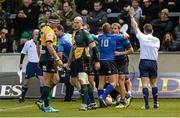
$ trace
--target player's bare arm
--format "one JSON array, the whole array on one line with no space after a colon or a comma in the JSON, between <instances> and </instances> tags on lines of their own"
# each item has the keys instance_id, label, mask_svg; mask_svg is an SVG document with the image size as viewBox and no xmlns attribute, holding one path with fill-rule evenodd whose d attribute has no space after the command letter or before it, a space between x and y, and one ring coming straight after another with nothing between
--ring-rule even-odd
<instances>
[{"instance_id":1,"label":"player's bare arm","mask_svg":"<svg viewBox=\"0 0 180 118\"><path fill-rule=\"evenodd\" d=\"M128 47L130 48L127 48L127 50L122 52L118 51L116 51L114 52L115 56L128 55L133 53L134 51L132 47Z\"/></svg>"},{"instance_id":2,"label":"player's bare arm","mask_svg":"<svg viewBox=\"0 0 180 118\"><path fill-rule=\"evenodd\" d=\"M95 69L98 70L100 69L99 56L98 50L96 46L95 42L93 42L89 44L89 46L92 50L93 56L95 60Z\"/></svg>"},{"instance_id":3,"label":"player's bare arm","mask_svg":"<svg viewBox=\"0 0 180 118\"><path fill-rule=\"evenodd\" d=\"M46 45L47 48L49 52L55 59L58 65L61 66L63 65L62 61L61 61L56 52L54 48L53 47L51 42L47 42Z\"/></svg>"}]
</instances>

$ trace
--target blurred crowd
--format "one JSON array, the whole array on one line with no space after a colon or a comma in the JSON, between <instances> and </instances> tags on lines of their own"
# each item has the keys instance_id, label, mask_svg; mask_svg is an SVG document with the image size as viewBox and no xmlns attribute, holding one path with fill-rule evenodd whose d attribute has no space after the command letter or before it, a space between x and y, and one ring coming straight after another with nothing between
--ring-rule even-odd
<instances>
[{"instance_id":1,"label":"blurred crowd","mask_svg":"<svg viewBox=\"0 0 180 118\"><path fill-rule=\"evenodd\" d=\"M160 51L180 51L180 16L172 17L171 18L170 13L180 13L180 0L98 0L37 0L0 0L0 53L20 52L22 48L25 39L31 39L32 35L32 31L35 29L41 29L46 23L50 15L54 14L58 16L61 24L64 28L66 32L71 33L73 29L72 25L73 19L77 16L82 16L84 23L89 25L91 33L96 34L100 33L102 24L106 22L112 23L117 22L122 26L127 23L128 29L127 33L130 35L130 40L133 47L135 51L139 49L139 44L131 27L129 14L127 13L131 5L134 8L136 13L134 17L141 28L146 23L151 23L154 28L154 35L160 39L161 46ZM109 18L109 14L113 13L118 13L114 16Z\"/></svg>"}]
</instances>

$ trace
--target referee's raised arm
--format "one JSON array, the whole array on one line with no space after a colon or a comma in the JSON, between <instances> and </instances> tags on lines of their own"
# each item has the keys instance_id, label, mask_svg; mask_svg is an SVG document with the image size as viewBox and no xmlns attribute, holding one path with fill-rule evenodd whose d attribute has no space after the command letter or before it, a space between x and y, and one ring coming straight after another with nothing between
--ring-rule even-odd
<instances>
[{"instance_id":1,"label":"referee's raised arm","mask_svg":"<svg viewBox=\"0 0 180 118\"><path fill-rule=\"evenodd\" d=\"M133 7L132 6L129 10L129 14L131 19L131 25L135 33L136 34L138 33L136 32L141 32L139 28L137 23L134 18L135 12Z\"/></svg>"},{"instance_id":2,"label":"referee's raised arm","mask_svg":"<svg viewBox=\"0 0 180 118\"><path fill-rule=\"evenodd\" d=\"M134 16L135 13L133 8L130 8L129 13L129 14L131 18L131 26L132 26L137 38L138 38L140 45L140 56L139 71L142 84L142 92L144 99L144 106L140 108L144 110L151 108L149 106L149 92L148 85L150 84L152 88L152 94L153 98L154 108L158 108L159 107L158 100L158 88L157 84L158 66L157 62L158 56L158 51L160 46L160 42L158 38L153 36L152 34L153 32L153 28L151 24L146 24L143 26L144 32L143 30L143 34L140 30L133 16Z\"/></svg>"}]
</instances>

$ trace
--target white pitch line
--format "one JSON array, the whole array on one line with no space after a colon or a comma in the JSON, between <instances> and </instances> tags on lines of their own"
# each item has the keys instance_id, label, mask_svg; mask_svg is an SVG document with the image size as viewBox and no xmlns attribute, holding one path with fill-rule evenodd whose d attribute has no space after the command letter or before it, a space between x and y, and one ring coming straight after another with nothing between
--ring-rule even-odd
<instances>
[{"instance_id":1,"label":"white pitch line","mask_svg":"<svg viewBox=\"0 0 180 118\"><path fill-rule=\"evenodd\" d=\"M36 105L26 105L28 106L16 107L12 108L8 108L0 109L0 112L12 110L15 110L27 108L35 106Z\"/></svg>"}]
</instances>

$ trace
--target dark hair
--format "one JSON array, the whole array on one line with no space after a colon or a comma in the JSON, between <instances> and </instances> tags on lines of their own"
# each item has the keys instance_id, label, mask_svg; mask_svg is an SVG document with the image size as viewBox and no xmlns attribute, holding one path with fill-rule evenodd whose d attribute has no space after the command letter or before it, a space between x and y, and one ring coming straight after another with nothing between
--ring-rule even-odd
<instances>
[{"instance_id":1,"label":"dark hair","mask_svg":"<svg viewBox=\"0 0 180 118\"><path fill-rule=\"evenodd\" d=\"M54 14L51 14L49 18L50 19L54 20L58 20L59 18L60 17Z\"/></svg>"},{"instance_id":2,"label":"dark hair","mask_svg":"<svg viewBox=\"0 0 180 118\"><path fill-rule=\"evenodd\" d=\"M102 4L102 1L98 0L96 0L93 2L95 3L93 4L98 3L102 6L103 2Z\"/></svg>"},{"instance_id":3,"label":"dark hair","mask_svg":"<svg viewBox=\"0 0 180 118\"><path fill-rule=\"evenodd\" d=\"M44 10L43 13L46 14L48 12L52 13L51 12L50 10Z\"/></svg>"},{"instance_id":4,"label":"dark hair","mask_svg":"<svg viewBox=\"0 0 180 118\"><path fill-rule=\"evenodd\" d=\"M131 5L133 1L135 1L139 3L141 1L137 0L131 0Z\"/></svg>"},{"instance_id":5,"label":"dark hair","mask_svg":"<svg viewBox=\"0 0 180 118\"><path fill-rule=\"evenodd\" d=\"M163 38L161 46L162 50L167 50L165 51L169 50L170 51L172 47L175 42L175 40L172 33L168 32L166 32ZM168 41L169 47L167 44L166 36L167 34L170 35L170 41ZM170 46L171 46L171 47L170 48Z\"/></svg>"},{"instance_id":6,"label":"dark hair","mask_svg":"<svg viewBox=\"0 0 180 118\"><path fill-rule=\"evenodd\" d=\"M58 23L59 25L60 22L59 17L57 15L53 14L51 14L48 20L49 23Z\"/></svg>"},{"instance_id":7,"label":"dark hair","mask_svg":"<svg viewBox=\"0 0 180 118\"><path fill-rule=\"evenodd\" d=\"M111 27L116 26L119 28L117 29L121 29L121 25L118 23L113 23L112 22Z\"/></svg>"},{"instance_id":8,"label":"dark hair","mask_svg":"<svg viewBox=\"0 0 180 118\"><path fill-rule=\"evenodd\" d=\"M165 41L167 33L168 34L170 35L171 42L173 42L174 44L175 40L173 34L169 32L166 32L163 38L163 43Z\"/></svg>"},{"instance_id":9,"label":"dark hair","mask_svg":"<svg viewBox=\"0 0 180 118\"><path fill-rule=\"evenodd\" d=\"M153 32L153 28L151 24L145 24L143 27L143 28L146 32L147 33L149 34Z\"/></svg>"},{"instance_id":10,"label":"dark hair","mask_svg":"<svg viewBox=\"0 0 180 118\"><path fill-rule=\"evenodd\" d=\"M65 3L69 3L68 4L71 8L72 5L70 1L68 0L64 0L63 2L63 6Z\"/></svg>"},{"instance_id":11,"label":"dark hair","mask_svg":"<svg viewBox=\"0 0 180 118\"><path fill-rule=\"evenodd\" d=\"M62 31L63 33L64 31L64 27L62 25L58 25L57 28L57 29Z\"/></svg>"}]
</instances>

